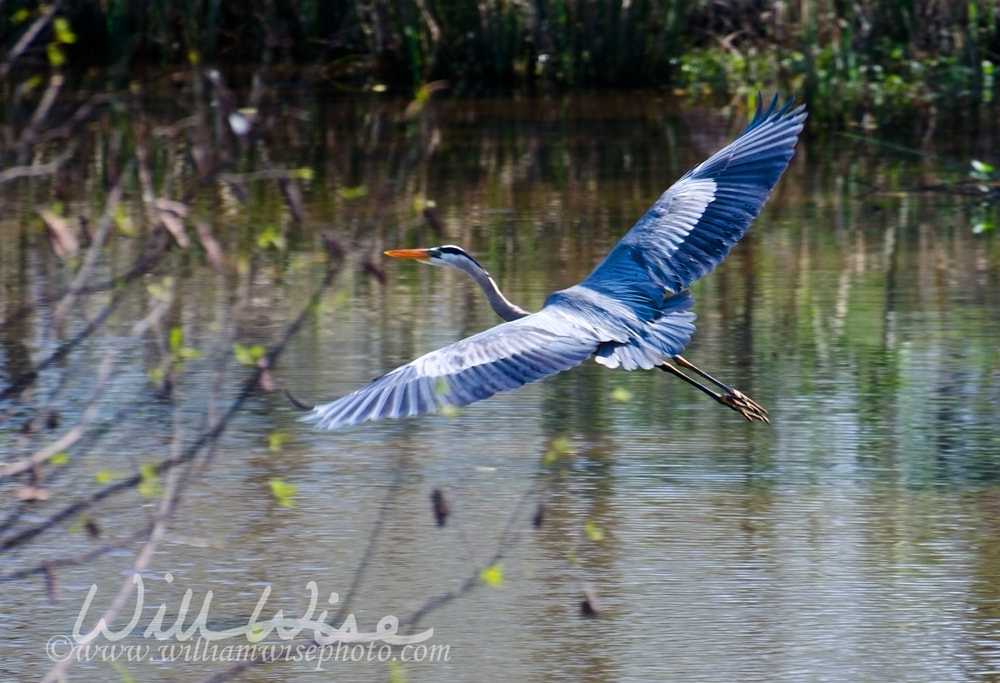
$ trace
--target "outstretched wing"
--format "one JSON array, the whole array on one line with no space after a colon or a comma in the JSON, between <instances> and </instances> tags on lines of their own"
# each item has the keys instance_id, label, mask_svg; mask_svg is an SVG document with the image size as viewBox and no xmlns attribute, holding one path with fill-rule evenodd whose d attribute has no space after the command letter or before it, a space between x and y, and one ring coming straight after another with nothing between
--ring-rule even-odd
<instances>
[{"instance_id":1,"label":"outstretched wing","mask_svg":"<svg viewBox=\"0 0 1000 683\"><path fill-rule=\"evenodd\" d=\"M683 294L690 284L712 270L743 235L760 210L789 161L806 116L803 106L793 110L791 101L778 111L776 97L765 113L759 106L755 118L738 139L692 170L666 191L582 284L552 295L540 312L498 326L425 355L390 372L342 399L315 408L302 419L326 430L382 418L399 418L438 410L446 406L463 406L576 366L596 352L599 361L612 367L645 368L658 364L661 355L677 355L694 332L690 298Z\"/></svg>"},{"instance_id":2,"label":"outstretched wing","mask_svg":"<svg viewBox=\"0 0 1000 683\"><path fill-rule=\"evenodd\" d=\"M791 100L779 110L776 95L766 112L762 112L759 100L755 118L736 140L690 171L667 190L625 236L581 285L641 305L661 301L665 290L678 293L715 268L745 233L789 163L806 115L803 105L793 109Z\"/></svg>"},{"instance_id":3,"label":"outstretched wing","mask_svg":"<svg viewBox=\"0 0 1000 683\"><path fill-rule=\"evenodd\" d=\"M332 403L317 406L301 420L316 423L317 428L334 429L370 420L404 417L437 411L446 406L463 406L574 367L589 358L597 349L602 340L586 321L577 320L575 314L558 306L550 306L537 313L500 325L427 354L380 377L361 389Z\"/></svg>"}]
</instances>

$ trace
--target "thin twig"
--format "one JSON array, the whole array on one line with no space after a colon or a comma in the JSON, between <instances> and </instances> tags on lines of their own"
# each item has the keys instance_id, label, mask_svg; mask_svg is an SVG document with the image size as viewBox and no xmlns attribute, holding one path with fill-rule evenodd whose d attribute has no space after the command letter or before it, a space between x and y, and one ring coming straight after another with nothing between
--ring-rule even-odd
<instances>
[{"instance_id":1,"label":"thin twig","mask_svg":"<svg viewBox=\"0 0 1000 683\"><path fill-rule=\"evenodd\" d=\"M32 115L26 128L20 133L21 140L18 153L18 160L23 164L30 156L30 151L34 144L37 130L49 113L65 83L65 78L61 73L57 72L51 75L48 85Z\"/></svg>"},{"instance_id":2,"label":"thin twig","mask_svg":"<svg viewBox=\"0 0 1000 683\"><path fill-rule=\"evenodd\" d=\"M116 540L74 555L46 560L44 563L29 567L16 570L6 574L0 575L0 583L6 583L24 579L35 575L44 573L48 570L88 564L98 557L110 552L118 551L124 548L132 547L136 542L143 538L148 538L152 526L144 526Z\"/></svg>"},{"instance_id":3,"label":"thin twig","mask_svg":"<svg viewBox=\"0 0 1000 683\"><path fill-rule=\"evenodd\" d=\"M55 0L47 6L46 11L35 20L10 51L4 61L0 66L0 80L6 79L13 64L30 45L42 30L54 17L61 8L63 0Z\"/></svg>"},{"instance_id":4,"label":"thin twig","mask_svg":"<svg viewBox=\"0 0 1000 683\"><path fill-rule=\"evenodd\" d=\"M19 546L48 530L77 515L106 499L135 487L142 481L142 474L136 473L112 483L82 499L68 505L55 513L46 520L15 535L0 541L0 552ZM239 393L219 419L218 423L205 430L182 452L158 462L154 468L155 474L162 474L177 466L192 460L202 449L214 443L225 430L233 417L256 390L264 368L258 366L252 375L246 379ZM265 355L267 369L273 367L290 340L299 330L304 322L338 274L341 266L337 264L332 264L322 282L313 293L295 320L287 327L283 336Z\"/></svg>"},{"instance_id":5,"label":"thin twig","mask_svg":"<svg viewBox=\"0 0 1000 683\"><path fill-rule=\"evenodd\" d=\"M176 509L178 486L178 472L174 471L168 474L165 489L157 517L153 524L147 541L136 557L131 574L123 583L113 601L100 619L110 624L132 595L136 585L135 578L147 569L156 549L166 532L168 522ZM54 665L42 682L59 681L65 679L65 672L75 658L67 657ZM173 443L174 458L178 455L181 434L176 430ZM175 416L175 424L179 425L180 419Z\"/></svg>"},{"instance_id":6,"label":"thin twig","mask_svg":"<svg viewBox=\"0 0 1000 683\"><path fill-rule=\"evenodd\" d=\"M74 338L67 341L62 344L48 356L41 361L32 369L19 375L6 387L0 391L0 400L8 398L18 393L33 383L42 371L67 356L74 348L100 328L110 315L125 298L128 291L124 289L114 293L110 301Z\"/></svg>"},{"instance_id":7,"label":"thin twig","mask_svg":"<svg viewBox=\"0 0 1000 683\"><path fill-rule=\"evenodd\" d=\"M64 451L78 441L85 433L87 425L92 421L99 407L99 398L112 367L112 363L117 354L117 350L109 349L105 354L97 375L95 388L79 422L56 441L28 457L7 466L0 470L0 482L27 471L46 462L56 454Z\"/></svg>"},{"instance_id":8,"label":"thin twig","mask_svg":"<svg viewBox=\"0 0 1000 683\"><path fill-rule=\"evenodd\" d=\"M70 141L62 152L57 155L52 161L45 163L10 167L0 172L0 185L21 178L53 175L72 157L75 152L76 146L75 141Z\"/></svg>"},{"instance_id":9,"label":"thin twig","mask_svg":"<svg viewBox=\"0 0 1000 683\"><path fill-rule=\"evenodd\" d=\"M354 572L352 582L340 605L337 614L330 618L327 623L335 627L347 618L350 606L356 596L371 560L374 556L385 520L392 501L398 492L403 479L402 475L403 469L401 462L397 460L392 481L379 508L379 512L371 528L365 550ZM268 662L263 656L254 654L256 656L247 658L202 680L201 683L220 683L231 678L237 674ZM315 644L302 637L302 644L307 646Z\"/></svg>"},{"instance_id":10,"label":"thin twig","mask_svg":"<svg viewBox=\"0 0 1000 683\"><path fill-rule=\"evenodd\" d=\"M481 568L476 568L474 572L469 576L458 586L452 590L429 599L421 606L410 614L399 619L399 626L414 626L425 616L454 600L465 595L481 584L480 578ZM489 562L484 568L493 566L505 557L520 542L520 532L515 531L515 526L524 509L527 502L538 492L539 486L537 482L529 488L515 507L501 533L500 538L494 553ZM544 473L537 476L544 476Z\"/></svg>"},{"instance_id":11,"label":"thin twig","mask_svg":"<svg viewBox=\"0 0 1000 683\"><path fill-rule=\"evenodd\" d=\"M83 261L65 295L56 306L53 313L53 319L58 322L76 302L79 292L83 291L84 285L92 273L97 263L102 249L109 234L115 212L121 202L123 187L123 183L126 173L121 173L111 190L106 201L104 210L98 222L97 228L86 256Z\"/></svg>"}]
</instances>

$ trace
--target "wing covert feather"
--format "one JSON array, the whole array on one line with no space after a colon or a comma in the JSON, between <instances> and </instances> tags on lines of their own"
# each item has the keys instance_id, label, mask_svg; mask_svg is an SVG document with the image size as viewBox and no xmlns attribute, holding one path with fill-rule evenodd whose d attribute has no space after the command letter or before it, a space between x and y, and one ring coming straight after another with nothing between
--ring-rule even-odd
<instances>
[{"instance_id":1,"label":"wing covert feather","mask_svg":"<svg viewBox=\"0 0 1000 683\"><path fill-rule=\"evenodd\" d=\"M668 189L622 239L582 284L596 290L635 303L661 300L664 290L677 294L715 268L745 233L753 219L757 216L789 162L806 116L803 106L792 109L792 100L779 110L776 96L765 113L759 105L754 119L739 137L707 160L695 167Z\"/></svg>"},{"instance_id":2,"label":"wing covert feather","mask_svg":"<svg viewBox=\"0 0 1000 683\"><path fill-rule=\"evenodd\" d=\"M301 420L315 423L317 428L334 429L370 420L403 417L438 411L446 406L460 407L574 367L586 360L597 350L601 340L589 329L575 321L572 313L553 306L524 318L502 324L429 353L378 378L366 386L336 401L315 407Z\"/></svg>"}]
</instances>

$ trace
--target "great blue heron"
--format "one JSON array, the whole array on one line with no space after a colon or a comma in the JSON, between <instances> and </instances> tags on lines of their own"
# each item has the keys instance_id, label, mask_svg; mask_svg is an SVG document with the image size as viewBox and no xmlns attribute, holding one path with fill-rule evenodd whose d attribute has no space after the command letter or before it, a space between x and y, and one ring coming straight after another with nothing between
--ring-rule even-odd
<instances>
[{"instance_id":1,"label":"great blue heron","mask_svg":"<svg viewBox=\"0 0 1000 683\"><path fill-rule=\"evenodd\" d=\"M451 245L429 249L388 251L388 255L450 266L469 274L483 289L493 307L507 322L429 353L378 378L366 386L338 400L314 407L302 420L330 429L386 418L401 418L469 404L574 367L593 356L598 363L627 370L659 368L679 377L750 420L767 421L767 412L751 398L708 375L680 356L695 330L689 286L716 267L745 233L789 163L806 115L804 106L793 108L791 100L779 109L777 95L764 112L759 101L754 119L737 139L677 180L654 204L582 283L551 294L540 311L531 314L508 301L486 271L462 249ZM677 364L718 387L718 392L682 372Z\"/></svg>"}]
</instances>

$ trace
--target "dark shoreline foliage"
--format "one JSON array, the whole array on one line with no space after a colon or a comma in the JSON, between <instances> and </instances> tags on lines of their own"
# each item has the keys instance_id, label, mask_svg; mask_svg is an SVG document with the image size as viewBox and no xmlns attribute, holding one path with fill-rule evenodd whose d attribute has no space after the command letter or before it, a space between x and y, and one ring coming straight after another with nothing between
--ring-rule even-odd
<instances>
[{"instance_id":1,"label":"dark shoreline foliage","mask_svg":"<svg viewBox=\"0 0 1000 683\"><path fill-rule=\"evenodd\" d=\"M12 68L23 77L59 67L81 79L114 77L121 86L136 78L179 67L202 65L218 67L235 87L243 88L258 66L268 67L273 81L328 81L335 89L358 90L383 87L411 92L427 82L447 80L454 94L468 96L547 89L671 87L699 96L734 96L761 89L795 90L811 103L882 108L955 97L971 102L993 102L995 90L994 67L1000 55L997 0L906 0L901 2L809 0L799 3L620 0L485 0L476 4L451 0L307 0L173 3L162 0L145 3L64 0L45 5L19 0L5 3L0 20L0 43L4 56L0 83Z\"/></svg>"}]
</instances>

